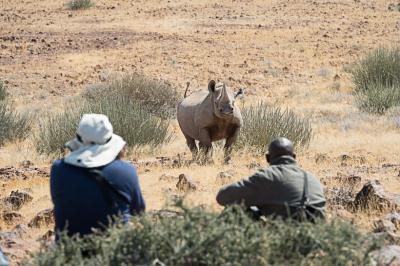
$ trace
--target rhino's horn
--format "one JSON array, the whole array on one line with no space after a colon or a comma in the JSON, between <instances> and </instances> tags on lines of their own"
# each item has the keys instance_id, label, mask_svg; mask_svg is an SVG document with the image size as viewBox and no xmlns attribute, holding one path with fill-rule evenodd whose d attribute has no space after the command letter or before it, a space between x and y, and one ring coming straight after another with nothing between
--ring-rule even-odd
<instances>
[{"instance_id":1,"label":"rhino's horn","mask_svg":"<svg viewBox=\"0 0 400 266\"><path fill-rule=\"evenodd\" d=\"M225 101L229 101L230 100L229 97L225 84L224 83L222 90L221 100Z\"/></svg>"}]
</instances>

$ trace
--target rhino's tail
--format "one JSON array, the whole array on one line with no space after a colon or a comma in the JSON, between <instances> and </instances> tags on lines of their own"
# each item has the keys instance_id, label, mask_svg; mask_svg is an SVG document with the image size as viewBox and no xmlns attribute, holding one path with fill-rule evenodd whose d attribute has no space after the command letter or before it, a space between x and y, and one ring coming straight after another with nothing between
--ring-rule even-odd
<instances>
[{"instance_id":1,"label":"rhino's tail","mask_svg":"<svg viewBox=\"0 0 400 266\"><path fill-rule=\"evenodd\" d=\"M190 84L190 82L187 82L187 86L184 94L184 98L186 98L187 94Z\"/></svg>"}]
</instances>

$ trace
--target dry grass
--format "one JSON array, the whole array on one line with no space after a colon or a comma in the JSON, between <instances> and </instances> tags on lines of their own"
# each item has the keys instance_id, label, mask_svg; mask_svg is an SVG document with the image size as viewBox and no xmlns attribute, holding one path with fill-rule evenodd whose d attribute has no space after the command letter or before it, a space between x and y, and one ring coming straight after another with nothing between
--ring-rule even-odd
<instances>
[{"instance_id":1,"label":"dry grass","mask_svg":"<svg viewBox=\"0 0 400 266\"><path fill-rule=\"evenodd\" d=\"M382 44L392 45L398 41L398 13L387 11L387 1L295 1L288 4L281 1L177 1L96 1L96 7L79 14L63 9L64 0L48 2L34 1L21 5L15 1L3 1L6 17L11 21L0 28L0 36L5 37L0 60L0 77L7 80L10 96L18 110L60 110L68 98L82 93L87 85L97 83L116 71L127 73L139 72L156 79L168 80L182 95L187 81L191 81L190 90L205 89L209 78L225 80L234 88L247 87L244 106L263 100L274 105L292 109L299 115L311 117L314 136L307 150L299 151L300 164L326 182L328 189L345 185L334 181L338 173L345 175L359 174L364 182L369 179L380 179L386 189L395 192L400 191L399 167L383 168L384 163L397 164L400 160L400 146L399 129L389 116L360 115L351 93L353 86L348 70L349 66ZM196 166L177 168L153 166L139 168L142 186L149 210L161 208L167 197L178 193L174 187L174 182L159 182L159 177L164 173L178 174L186 173L200 184L200 189L187 196L193 204L205 204L216 210L215 194L220 186L215 180L218 172L232 168L236 170L233 182L255 171L246 167L252 160L264 165L264 155L241 151L234 155L232 167L223 166L218 159L215 165L200 167ZM23 160L31 160L35 165L48 167L54 158L42 157L33 151L32 138L22 142L6 144L0 151L0 167L8 165L18 166ZM168 146L129 155L129 159L152 159L156 156L175 156L179 153L189 160L190 156L178 126L174 123L170 126L175 138ZM48 197L47 180L43 179L39 189L34 189L35 200L21 213L26 217L46 206L52 206ZM37 186L25 180L8 181L0 180L0 197L6 196L12 188ZM367 230L371 228L373 219L378 218L380 214L353 213L355 223ZM340 159L344 153L354 159L346 163ZM315 162L320 155L326 155L329 160ZM367 159L362 163L356 160L361 156ZM331 215L337 215L336 209L331 209ZM216 154L214 158L222 158L222 154Z\"/></svg>"}]
</instances>

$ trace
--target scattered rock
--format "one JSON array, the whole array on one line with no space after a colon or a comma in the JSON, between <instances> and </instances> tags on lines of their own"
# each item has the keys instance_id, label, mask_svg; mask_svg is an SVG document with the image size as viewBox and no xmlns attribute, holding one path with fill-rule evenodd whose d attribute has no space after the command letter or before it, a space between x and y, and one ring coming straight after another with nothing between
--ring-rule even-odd
<instances>
[{"instance_id":1,"label":"scattered rock","mask_svg":"<svg viewBox=\"0 0 400 266\"><path fill-rule=\"evenodd\" d=\"M160 176L159 179L161 181L173 181L177 179L178 178L173 175L169 174L164 174Z\"/></svg>"},{"instance_id":2,"label":"scattered rock","mask_svg":"<svg viewBox=\"0 0 400 266\"><path fill-rule=\"evenodd\" d=\"M400 265L400 246L394 245L388 245L390 246L385 246L378 250L370 253L370 265Z\"/></svg>"},{"instance_id":3,"label":"scattered rock","mask_svg":"<svg viewBox=\"0 0 400 266\"><path fill-rule=\"evenodd\" d=\"M54 235L54 231L52 230L48 230L47 232L40 237L39 238L38 240L41 241L48 241L52 240L52 239Z\"/></svg>"},{"instance_id":4,"label":"scattered rock","mask_svg":"<svg viewBox=\"0 0 400 266\"><path fill-rule=\"evenodd\" d=\"M49 171L47 170L29 166L24 165L22 170L14 167L8 167L0 168L0 180L8 180L16 178L17 179L27 179L30 177L35 176L48 177L49 175Z\"/></svg>"},{"instance_id":5,"label":"scattered rock","mask_svg":"<svg viewBox=\"0 0 400 266\"><path fill-rule=\"evenodd\" d=\"M226 183L230 181L233 177L235 173L233 170L229 170L227 171L219 172L216 178L218 182L219 181L223 183Z\"/></svg>"},{"instance_id":6,"label":"scattered rock","mask_svg":"<svg viewBox=\"0 0 400 266\"><path fill-rule=\"evenodd\" d=\"M315 158L315 163L319 164L320 163L325 162L329 160L329 156L326 154L317 154Z\"/></svg>"},{"instance_id":7,"label":"scattered rock","mask_svg":"<svg viewBox=\"0 0 400 266\"><path fill-rule=\"evenodd\" d=\"M333 79L335 81L339 81L340 80L340 76L337 74L336 74Z\"/></svg>"},{"instance_id":8,"label":"scattered rock","mask_svg":"<svg viewBox=\"0 0 400 266\"><path fill-rule=\"evenodd\" d=\"M393 235L391 236L396 235L397 232L400 228L400 213L395 212L393 213L388 214L383 218L374 222L374 232L377 233L387 233Z\"/></svg>"},{"instance_id":9,"label":"scattered rock","mask_svg":"<svg viewBox=\"0 0 400 266\"><path fill-rule=\"evenodd\" d=\"M15 226L14 231L16 233L20 236L22 236L27 233L29 229L27 225L23 224L19 224Z\"/></svg>"},{"instance_id":10,"label":"scattered rock","mask_svg":"<svg viewBox=\"0 0 400 266\"><path fill-rule=\"evenodd\" d=\"M25 204L33 200L33 196L31 196L28 192L24 191L20 191L18 190L16 191L12 191L10 195L4 199L4 203L10 207L14 210L18 210Z\"/></svg>"},{"instance_id":11,"label":"scattered rock","mask_svg":"<svg viewBox=\"0 0 400 266\"><path fill-rule=\"evenodd\" d=\"M20 165L21 167L25 168L29 168L33 166L33 163L32 162L28 160L25 160L21 162Z\"/></svg>"},{"instance_id":12,"label":"scattered rock","mask_svg":"<svg viewBox=\"0 0 400 266\"><path fill-rule=\"evenodd\" d=\"M5 223L9 225L13 224L17 222L21 222L23 220L23 216L20 214L16 212L8 211L4 211L2 215L2 219Z\"/></svg>"},{"instance_id":13,"label":"scattered rock","mask_svg":"<svg viewBox=\"0 0 400 266\"><path fill-rule=\"evenodd\" d=\"M376 179L375 181L370 181L365 184L361 190L356 196L354 202L355 207L362 209L368 209L383 210L388 208L395 209L399 207L400 201L400 195L394 193L386 192L382 186Z\"/></svg>"},{"instance_id":14,"label":"scattered rock","mask_svg":"<svg viewBox=\"0 0 400 266\"><path fill-rule=\"evenodd\" d=\"M54 223L54 210L52 209L47 209L40 212L29 222L28 226L37 228L48 225L52 223Z\"/></svg>"},{"instance_id":15,"label":"scattered rock","mask_svg":"<svg viewBox=\"0 0 400 266\"><path fill-rule=\"evenodd\" d=\"M396 229L400 229L400 213L398 212L394 212L387 214L385 217L385 219L391 221L396 227Z\"/></svg>"},{"instance_id":16,"label":"scattered rock","mask_svg":"<svg viewBox=\"0 0 400 266\"><path fill-rule=\"evenodd\" d=\"M358 164L365 164L367 161L365 157L363 156L350 156L346 154L344 154L340 156L341 164L341 166L347 166L349 163L349 165Z\"/></svg>"},{"instance_id":17,"label":"scattered rock","mask_svg":"<svg viewBox=\"0 0 400 266\"><path fill-rule=\"evenodd\" d=\"M178 178L179 180L176 185L177 189L184 192L192 191L197 190L197 186L192 180L192 179L184 174L180 174Z\"/></svg>"},{"instance_id":18,"label":"scattered rock","mask_svg":"<svg viewBox=\"0 0 400 266\"><path fill-rule=\"evenodd\" d=\"M392 3L388 5L388 10L391 11L399 11L400 13L400 3L394 4Z\"/></svg>"},{"instance_id":19,"label":"scattered rock","mask_svg":"<svg viewBox=\"0 0 400 266\"><path fill-rule=\"evenodd\" d=\"M254 161L253 160L250 164L246 165L247 168L252 169L261 168L261 166L258 162Z\"/></svg>"},{"instance_id":20,"label":"scattered rock","mask_svg":"<svg viewBox=\"0 0 400 266\"><path fill-rule=\"evenodd\" d=\"M340 205L347 208L348 207L352 206L353 202L353 194L350 188L343 186L344 187L334 188L327 188L325 192L326 197L329 202L329 204L336 205Z\"/></svg>"},{"instance_id":21,"label":"scattered rock","mask_svg":"<svg viewBox=\"0 0 400 266\"><path fill-rule=\"evenodd\" d=\"M354 186L354 185L358 184L362 180L361 176L355 175L344 175L338 174L336 178L336 179L342 183L346 183L346 184Z\"/></svg>"},{"instance_id":22,"label":"scattered rock","mask_svg":"<svg viewBox=\"0 0 400 266\"><path fill-rule=\"evenodd\" d=\"M355 215L345 209L345 207L341 205L332 205L331 204L330 209L332 209L331 213L333 217L337 217L348 220L353 220Z\"/></svg>"}]
</instances>

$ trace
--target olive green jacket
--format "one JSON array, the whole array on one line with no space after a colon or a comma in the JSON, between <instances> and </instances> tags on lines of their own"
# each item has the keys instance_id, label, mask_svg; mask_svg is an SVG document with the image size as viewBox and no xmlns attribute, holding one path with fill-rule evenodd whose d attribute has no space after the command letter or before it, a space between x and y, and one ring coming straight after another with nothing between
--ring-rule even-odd
<instances>
[{"instance_id":1,"label":"olive green jacket","mask_svg":"<svg viewBox=\"0 0 400 266\"><path fill-rule=\"evenodd\" d=\"M255 206L259 208L264 215L276 215L285 216L288 212L288 207L297 207L301 205L301 201L303 197L304 179L306 173L308 180L308 192L309 204L320 211L324 212L325 205L326 201L324 195L322 186L318 179L314 176L298 167L294 158L290 156L281 156L272 162L269 168L260 170L249 178L224 187L220 190L217 196L217 201L220 205L224 206L237 203L242 204L248 207Z\"/></svg>"}]
</instances>

